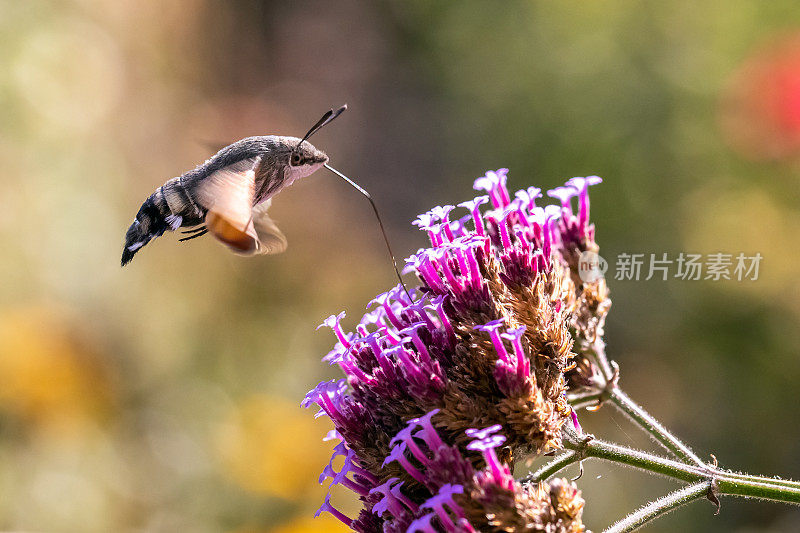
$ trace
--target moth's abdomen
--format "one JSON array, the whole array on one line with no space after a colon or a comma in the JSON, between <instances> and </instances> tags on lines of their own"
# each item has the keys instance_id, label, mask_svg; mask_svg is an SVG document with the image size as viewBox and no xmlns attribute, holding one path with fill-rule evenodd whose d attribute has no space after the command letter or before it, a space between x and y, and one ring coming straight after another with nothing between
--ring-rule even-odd
<instances>
[{"instance_id":1,"label":"moth's abdomen","mask_svg":"<svg viewBox=\"0 0 800 533\"><path fill-rule=\"evenodd\" d=\"M122 267L130 262L135 254L151 240L162 235L167 230L173 231L181 226L196 225L202 222L204 214L192 201L180 182L180 178L174 178L160 187L142 204L133 222L126 232L125 242L121 261Z\"/></svg>"},{"instance_id":2,"label":"moth's abdomen","mask_svg":"<svg viewBox=\"0 0 800 533\"><path fill-rule=\"evenodd\" d=\"M177 177L168 181L154 193L153 198L156 205L161 213L165 213L165 217L172 215L181 217L182 223L177 225L192 226L202 223L206 213L206 208L198 203L184 185L181 177Z\"/></svg>"}]
</instances>

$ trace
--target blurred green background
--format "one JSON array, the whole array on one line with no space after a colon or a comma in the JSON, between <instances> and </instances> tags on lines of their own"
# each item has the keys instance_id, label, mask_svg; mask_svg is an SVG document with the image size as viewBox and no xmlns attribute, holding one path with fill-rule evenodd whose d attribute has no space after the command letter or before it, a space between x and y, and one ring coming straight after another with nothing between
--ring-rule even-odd
<instances>
[{"instance_id":1,"label":"blurred green background","mask_svg":"<svg viewBox=\"0 0 800 533\"><path fill-rule=\"evenodd\" d=\"M328 108L347 102L351 109L314 139L336 166L370 190L382 208L398 255L409 255L425 241L408 222L431 206L471 199L471 181L488 169L510 167L510 187L554 187L573 175L601 174L606 181L591 194L601 253L613 264L617 253L760 253L764 256L758 281L610 281L614 304L607 328L608 353L622 365L622 387L703 454L715 453L723 466L800 478L800 412L797 404L800 346L800 209L800 13L796 1L642 2L312 2L101 0L0 2L0 530L73 532L118 531L266 532L338 531L337 522L310 518L325 493L315 480L332 448L320 440L328 425L297 406L306 390L337 373L319 360L333 345L330 332L313 330L326 315L346 309L351 327L371 298L394 283L382 242L366 201L328 173L318 172L283 193L272 208L291 244L284 255L247 259L235 257L207 238L179 245L172 234L153 242L124 270L118 267L124 233L142 201L161 183L205 160L212 146L256 134L300 135ZM719 516L703 501L653 524L647 531L790 532L800 529L800 513L790 507L725 499ZM595 532L673 486L668 482L590 461L580 483L587 501L585 521ZM603 410L580 416L587 430L628 445L653 446L618 415ZM357 507L338 492L333 500L352 515Z\"/></svg>"}]
</instances>

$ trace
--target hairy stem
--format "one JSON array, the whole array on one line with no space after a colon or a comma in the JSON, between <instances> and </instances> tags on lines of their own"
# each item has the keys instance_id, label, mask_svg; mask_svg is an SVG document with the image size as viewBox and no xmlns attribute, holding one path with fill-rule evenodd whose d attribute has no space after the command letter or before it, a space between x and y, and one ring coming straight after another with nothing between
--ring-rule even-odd
<instances>
[{"instance_id":1,"label":"hairy stem","mask_svg":"<svg viewBox=\"0 0 800 533\"><path fill-rule=\"evenodd\" d=\"M625 533L634 531L651 521L668 513L677 508L708 495L712 485L710 481L704 481L693 484L671 493L640 508L608 528L602 533Z\"/></svg>"},{"instance_id":2,"label":"hairy stem","mask_svg":"<svg viewBox=\"0 0 800 533\"><path fill-rule=\"evenodd\" d=\"M687 482L696 482L704 480L708 477L707 469L687 464L655 455L595 439L590 436L579 436L570 428L565 428L564 433L564 447L575 451L583 457L597 458L627 465L636 468Z\"/></svg>"},{"instance_id":3,"label":"hairy stem","mask_svg":"<svg viewBox=\"0 0 800 533\"><path fill-rule=\"evenodd\" d=\"M578 436L572 428L564 428L564 447L576 452L582 457L592 457L627 465L639 469L690 483L705 481L714 483L714 494L751 497L786 503L800 504L800 488L786 485L784 480L740 474L733 476L722 470L708 465L698 466L683 463L644 452L598 440L588 435Z\"/></svg>"},{"instance_id":4,"label":"hairy stem","mask_svg":"<svg viewBox=\"0 0 800 533\"><path fill-rule=\"evenodd\" d=\"M605 343L600 336L591 344L591 352L597 362L604 377L607 383L611 384L615 381L618 374L615 366L613 368L605 352Z\"/></svg>"},{"instance_id":5,"label":"hairy stem","mask_svg":"<svg viewBox=\"0 0 800 533\"><path fill-rule=\"evenodd\" d=\"M544 465L534 472L530 473L519 481L524 482L544 481L566 467L581 460L581 455L574 450L570 450L560 455L550 462Z\"/></svg>"},{"instance_id":6,"label":"hairy stem","mask_svg":"<svg viewBox=\"0 0 800 533\"><path fill-rule=\"evenodd\" d=\"M572 394L568 398L573 409L598 407L607 400L653 437L660 444L673 455L686 463L705 466L705 462L701 459L685 444L669 431L618 387L619 372L616 364L608 359L605 350L605 342L600 338L596 338L584 355L595 361L603 375L604 383L593 390L589 390Z\"/></svg>"},{"instance_id":7,"label":"hairy stem","mask_svg":"<svg viewBox=\"0 0 800 533\"><path fill-rule=\"evenodd\" d=\"M623 392L620 388L615 386L611 390L608 398L611 404L621 411L648 433L662 446L684 462L701 466L705 466L704 462L685 444L670 432L646 411Z\"/></svg>"},{"instance_id":8,"label":"hairy stem","mask_svg":"<svg viewBox=\"0 0 800 533\"><path fill-rule=\"evenodd\" d=\"M570 404L575 410L585 407L590 407L594 405L605 396L614 406L624 413L637 425L646 431L658 442L677 457L688 463L703 467L708 466L685 444L640 406L618 387L614 386L609 393L605 391L598 391L578 393L569 397ZM800 490L800 481L749 475L720 469L715 469L727 478L756 483L764 483L792 488Z\"/></svg>"},{"instance_id":9,"label":"hairy stem","mask_svg":"<svg viewBox=\"0 0 800 533\"><path fill-rule=\"evenodd\" d=\"M800 482L778 478L773 478L761 476L753 476L719 469L727 478L736 479L757 483L766 483L781 486L793 488L800 490Z\"/></svg>"},{"instance_id":10,"label":"hairy stem","mask_svg":"<svg viewBox=\"0 0 800 533\"><path fill-rule=\"evenodd\" d=\"M749 497L772 501L797 504L800 505L800 489L783 485L775 484L773 478L767 478L751 476L751 479L737 478L731 478L720 474L720 477L716 478L717 490L720 495L725 495ZM756 480L766 480L764 482Z\"/></svg>"}]
</instances>

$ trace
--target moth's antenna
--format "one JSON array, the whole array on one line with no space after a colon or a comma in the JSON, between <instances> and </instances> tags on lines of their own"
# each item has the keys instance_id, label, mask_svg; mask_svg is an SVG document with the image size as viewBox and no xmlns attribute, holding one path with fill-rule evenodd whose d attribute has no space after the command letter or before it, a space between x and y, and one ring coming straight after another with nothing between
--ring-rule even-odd
<instances>
[{"instance_id":1,"label":"moth's antenna","mask_svg":"<svg viewBox=\"0 0 800 533\"><path fill-rule=\"evenodd\" d=\"M347 109L347 103L337 110L330 109L319 119L315 125L311 127L298 144L297 148L310 137L324 126L332 121Z\"/></svg>"},{"instance_id":2,"label":"moth's antenna","mask_svg":"<svg viewBox=\"0 0 800 533\"><path fill-rule=\"evenodd\" d=\"M341 178L367 198L371 205L378 222L397 277L406 294L411 302L414 301L403 281L397 266L396 260L376 205L371 196L367 191L340 172L327 164L323 166Z\"/></svg>"}]
</instances>

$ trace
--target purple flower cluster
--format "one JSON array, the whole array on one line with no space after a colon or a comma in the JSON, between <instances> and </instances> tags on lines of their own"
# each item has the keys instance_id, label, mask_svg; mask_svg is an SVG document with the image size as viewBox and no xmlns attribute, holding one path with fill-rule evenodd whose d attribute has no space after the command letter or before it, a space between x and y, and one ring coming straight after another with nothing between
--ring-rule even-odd
<instances>
[{"instance_id":1,"label":"purple flower cluster","mask_svg":"<svg viewBox=\"0 0 800 533\"><path fill-rule=\"evenodd\" d=\"M548 191L548 195L559 200L562 207L562 216L559 223L559 231L564 247L574 246L585 250L587 243L594 242L594 227L589 224L589 204L588 187L602 182L601 178L597 176L576 177L569 180L565 186ZM571 206L571 199L576 196L579 198L579 211L577 216L573 214Z\"/></svg>"},{"instance_id":2,"label":"purple flower cluster","mask_svg":"<svg viewBox=\"0 0 800 533\"><path fill-rule=\"evenodd\" d=\"M418 217L414 224L427 233L432 245L408 257L406 272L415 271L421 284L407 294L400 285L374 299L353 333L342 328L344 313L327 318L323 325L332 328L338 342L324 360L342 368L344 379L323 382L307 394L303 406L317 405L336 427L328 437L341 440L322 476L359 494L365 509L352 521L333 508L328 498L322 507L359 531L456 531L483 530L500 518L530 528L542 515L529 510L552 499L539 489L537 498L514 482L511 467L516 454L538 454L560 446L560 428L573 414L565 399L565 373L572 369L574 323L582 288L576 284L572 260L581 251L594 248L594 227L589 224L588 187L600 181L597 177L575 178L548 194L561 200L561 206L536 206L542 191L532 187L509 194L506 168L476 179L475 188L487 194L458 205L469 212L460 218L453 217L454 206L439 206ZM487 510L501 500L523 514ZM337 473L331 465L341 455L345 464ZM572 211L571 198L579 198L577 214Z\"/></svg>"},{"instance_id":3,"label":"purple flower cluster","mask_svg":"<svg viewBox=\"0 0 800 533\"><path fill-rule=\"evenodd\" d=\"M405 480L393 476L381 483L354 463L350 452L340 442L331 461L320 478L320 483L331 477L331 487L338 484L344 485L359 494L365 502L365 508L356 519L351 519L330 504L330 492L315 516L328 512L356 531L401 531L410 533L473 532L501 526L502 531L512 527L534 531L584 532L580 518L583 502L576 488L565 480L553 480L556 498L551 498L549 484L523 486L514 479L510 468L499 459L495 450L506 442L499 425L479 430L470 428L465 435L472 439L465 449L479 452L485 467L475 468L473 462L465 458L457 446L446 444L438 434L430 419L439 412L435 410L422 417L411 420L390 442L393 447L383 464L397 463L419 486L407 488ZM332 463L340 454L346 457L340 472L334 470Z\"/></svg>"}]
</instances>

